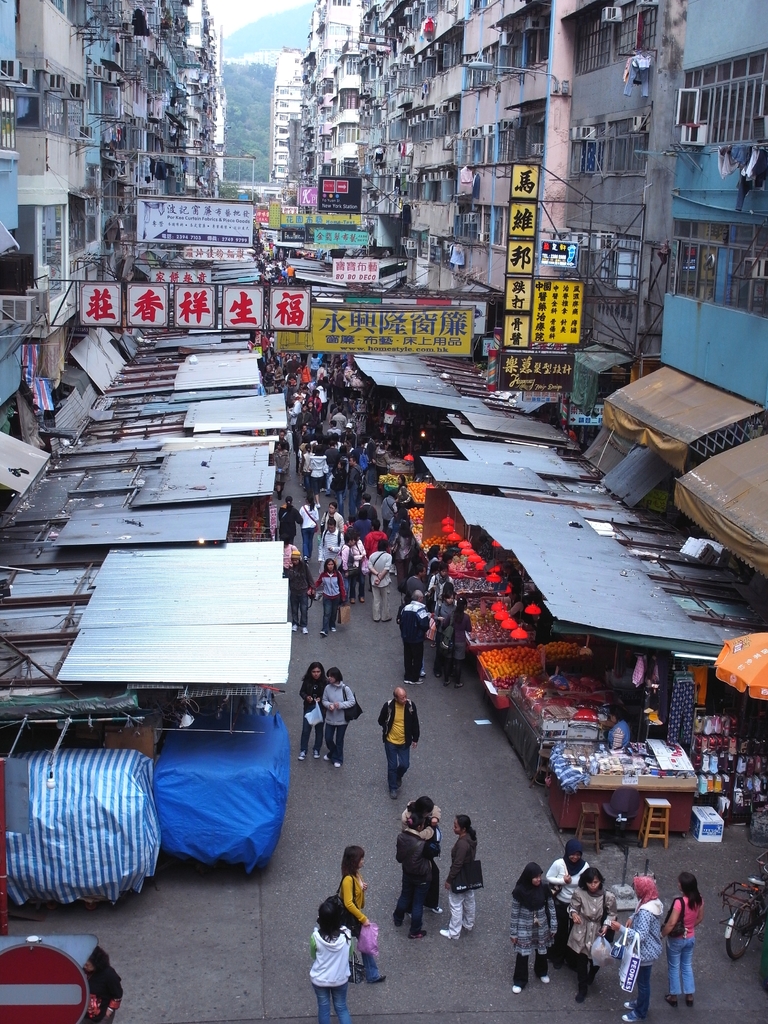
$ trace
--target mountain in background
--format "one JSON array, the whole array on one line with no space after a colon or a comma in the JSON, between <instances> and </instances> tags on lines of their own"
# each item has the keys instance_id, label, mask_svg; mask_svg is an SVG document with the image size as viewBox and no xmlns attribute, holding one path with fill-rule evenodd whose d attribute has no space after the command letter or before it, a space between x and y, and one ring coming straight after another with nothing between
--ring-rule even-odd
<instances>
[{"instance_id":1,"label":"mountain in background","mask_svg":"<svg viewBox=\"0 0 768 1024\"><path fill-rule=\"evenodd\" d=\"M255 168L250 159L244 159L239 165L237 160L225 159L225 181L263 182L270 181L270 110L275 74L274 67L257 64L238 65L234 64L223 64L223 78L227 101L227 125L225 157L256 157Z\"/></svg>"},{"instance_id":2,"label":"mountain in background","mask_svg":"<svg viewBox=\"0 0 768 1024\"><path fill-rule=\"evenodd\" d=\"M236 58L261 50L278 50L284 47L304 50L307 44L311 15L314 5L310 3L296 8L263 17L224 38L224 59Z\"/></svg>"}]
</instances>

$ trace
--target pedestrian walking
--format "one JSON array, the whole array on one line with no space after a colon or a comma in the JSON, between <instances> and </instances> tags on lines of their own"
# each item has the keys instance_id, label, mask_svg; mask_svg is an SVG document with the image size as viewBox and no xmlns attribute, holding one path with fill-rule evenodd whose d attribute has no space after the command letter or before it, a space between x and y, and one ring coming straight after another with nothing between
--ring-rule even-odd
<instances>
[{"instance_id":1,"label":"pedestrian walking","mask_svg":"<svg viewBox=\"0 0 768 1024\"><path fill-rule=\"evenodd\" d=\"M120 1007L123 993L120 977L111 965L109 955L97 944L84 965L84 970L88 982L89 998L86 1010L86 1021L108 1021L113 1018L116 1010Z\"/></svg>"},{"instance_id":2,"label":"pedestrian walking","mask_svg":"<svg viewBox=\"0 0 768 1024\"><path fill-rule=\"evenodd\" d=\"M389 537L391 520L394 518L397 508L395 498L393 494L386 494L383 499L381 507L381 519L384 531Z\"/></svg>"},{"instance_id":3,"label":"pedestrian walking","mask_svg":"<svg viewBox=\"0 0 768 1024\"><path fill-rule=\"evenodd\" d=\"M361 873L365 855L364 848L354 845L345 847L341 867L342 878L339 893L347 915L346 924L355 939L359 939L362 927L370 922L363 912L368 886ZM369 984L381 983L386 980L386 976L380 974L375 956L361 952L366 980Z\"/></svg>"},{"instance_id":4,"label":"pedestrian walking","mask_svg":"<svg viewBox=\"0 0 768 1024\"><path fill-rule=\"evenodd\" d=\"M349 458L347 484L349 499L349 520L353 522L357 514L359 497L361 493L363 478L361 469L356 458L351 453Z\"/></svg>"},{"instance_id":5,"label":"pedestrian walking","mask_svg":"<svg viewBox=\"0 0 768 1024\"><path fill-rule=\"evenodd\" d=\"M318 1007L318 1024L330 1024L330 1007L332 1002L339 1024L352 1024L346 1001L350 966L351 935L348 929L342 925L343 906L340 900L333 898L325 901L318 909L317 925L310 939L310 949L312 960L310 978L316 995Z\"/></svg>"},{"instance_id":6,"label":"pedestrian walking","mask_svg":"<svg viewBox=\"0 0 768 1024\"><path fill-rule=\"evenodd\" d=\"M628 1012L621 1017L624 1022L644 1020L647 1016L650 1003L652 966L662 953L661 926L660 919L663 909L655 882L650 876L637 876L633 881L633 887L638 900L635 912L626 924L639 935L641 964L638 974L638 991L636 999L625 1002L624 1007ZM627 930L615 919L610 926L622 935Z\"/></svg>"},{"instance_id":7,"label":"pedestrian walking","mask_svg":"<svg viewBox=\"0 0 768 1024\"><path fill-rule=\"evenodd\" d=\"M684 993L686 1005L692 1007L694 1003L695 986L692 962L695 944L695 929L702 922L704 913L704 903L698 888L696 877L689 872L682 872L678 877L678 885L681 895L674 898L660 935L667 938L666 949L669 991L665 998L669 1005L676 1007L678 1003L678 996Z\"/></svg>"},{"instance_id":8,"label":"pedestrian walking","mask_svg":"<svg viewBox=\"0 0 768 1024\"><path fill-rule=\"evenodd\" d=\"M387 539L379 540L376 552L369 557L369 563L372 592L372 613L374 622L391 620L390 595L392 558L388 550Z\"/></svg>"},{"instance_id":9,"label":"pedestrian walking","mask_svg":"<svg viewBox=\"0 0 768 1024\"><path fill-rule=\"evenodd\" d=\"M338 564L340 564L341 558L341 553L344 543L343 535L335 517L328 519L327 524L321 533L318 548L318 555L321 562L331 558Z\"/></svg>"},{"instance_id":10,"label":"pedestrian walking","mask_svg":"<svg viewBox=\"0 0 768 1024\"><path fill-rule=\"evenodd\" d=\"M578 987L575 1002L580 1003L585 1001L590 987L600 967L592 961L592 946L598 936L604 936L609 928L609 921L615 917L617 907L615 895L603 888L604 878L597 868L587 867L580 874L579 881L572 894L568 912L573 925L566 945L575 953Z\"/></svg>"},{"instance_id":11,"label":"pedestrian walking","mask_svg":"<svg viewBox=\"0 0 768 1024\"><path fill-rule=\"evenodd\" d=\"M409 939L419 939L426 937L427 933L423 928L423 913L424 901L429 888L432 872L432 862L425 854L426 841L420 837L420 831L425 827L425 817L414 812L409 816L407 826L398 836L396 846L396 858L402 867L402 881L401 892L393 914L393 920L396 927L402 926L405 913L410 910L411 916Z\"/></svg>"},{"instance_id":12,"label":"pedestrian walking","mask_svg":"<svg viewBox=\"0 0 768 1024\"><path fill-rule=\"evenodd\" d=\"M278 500L281 500L283 491L287 478L290 467L290 447L287 440L281 440L276 445L274 454L275 480L275 490Z\"/></svg>"},{"instance_id":13,"label":"pedestrian walking","mask_svg":"<svg viewBox=\"0 0 768 1024\"><path fill-rule=\"evenodd\" d=\"M299 694L303 702L302 730L298 760L303 761L307 756L309 741L313 726L307 721L306 714L316 707L318 707L324 719L314 726L315 732L313 748L313 757L319 760L322 747L325 721L325 709L322 703L322 699L327 682L323 665L317 661L313 661L309 666L303 678Z\"/></svg>"},{"instance_id":14,"label":"pedestrian walking","mask_svg":"<svg viewBox=\"0 0 768 1024\"><path fill-rule=\"evenodd\" d=\"M289 584L289 593L292 621L292 631L297 632L300 626L303 634L308 634L308 610L310 597L314 596L315 589L310 568L307 562L302 559L301 554L294 548L291 554L291 563L286 573Z\"/></svg>"},{"instance_id":15,"label":"pedestrian walking","mask_svg":"<svg viewBox=\"0 0 768 1024\"><path fill-rule=\"evenodd\" d=\"M460 688L464 685L461 678L464 663L466 658L467 644L471 639L471 631L472 625L471 620L466 611L468 601L463 597L459 597L456 601L454 612L450 621L453 628L453 645L449 672L452 676L455 688Z\"/></svg>"},{"instance_id":16,"label":"pedestrian walking","mask_svg":"<svg viewBox=\"0 0 768 1024\"><path fill-rule=\"evenodd\" d=\"M396 568L398 589L403 587L407 581L418 546L408 522L402 521L399 526L398 531L392 546L392 553Z\"/></svg>"},{"instance_id":17,"label":"pedestrian walking","mask_svg":"<svg viewBox=\"0 0 768 1024\"><path fill-rule=\"evenodd\" d=\"M293 499L290 495L285 498L284 504L278 510L278 534L281 541L293 543L296 537L297 528L301 526L302 521L300 513L293 507Z\"/></svg>"},{"instance_id":18,"label":"pedestrian walking","mask_svg":"<svg viewBox=\"0 0 768 1024\"><path fill-rule=\"evenodd\" d=\"M441 892L440 885L439 869L435 859L440 856L441 848L441 831L439 825L441 817L441 810L430 797L425 795L418 798L407 805L401 816L401 826L404 831L408 827L410 818L414 815L424 817L424 825L419 832L420 837L426 841L425 854L431 861L432 867L430 883L424 902L424 908L438 914L443 912L439 904Z\"/></svg>"},{"instance_id":19,"label":"pedestrian walking","mask_svg":"<svg viewBox=\"0 0 768 1024\"><path fill-rule=\"evenodd\" d=\"M435 657L433 669L434 677L439 678L445 675L443 686L450 686L450 670L453 646L453 629L451 622L455 608L455 593L453 584L449 582L444 585L440 601L436 605L433 615L435 623Z\"/></svg>"},{"instance_id":20,"label":"pedestrian walking","mask_svg":"<svg viewBox=\"0 0 768 1024\"><path fill-rule=\"evenodd\" d=\"M314 544L314 536L318 532L321 512L320 507L310 491L305 502L300 508L303 557L307 561L311 558Z\"/></svg>"},{"instance_id":21,"label":"pedestrian walking","mask_svg":"<svg viewBox=\"0 0 768 1024\"><path fill-rule=\"evenodd\" d=\"M416 591L411 601L403 607L400 613L400 629L404 655L404 682L409 685L421 683L421 674L423 659L424 639L430 626L430 617L423 602L423 595L422 591Z\"/></svg>"},{"instance_id":22,"label":"pedestrian walking","mask_svg":"<svg viewBox=\"0 0 768 1024\"><path fill-rule=\"evenodd\" d=\"M315 589L323 595L323 620L320 636L327 636L329 631L336 632L336 621L339 605L346 600L346 592L343 577L337 568L336 563L332 558L326 558L323 570L315 583Z\"/></svg>"},{"instance_id":23,"label":"pedestrian walking","mask_svg":"<svg viewBox=\"0 0 768 1024\"><path fill-rule=\"evenodd\" d=\"M347 586L350 604L355 604L356 594L361 604L365 602L363 564L366 558L364 546L355 529L350 528L344 535L344 545L341 552L341 562L342 570Z\"/></svg>"},{"instance_id":24,"label":"pedestrian walking","mask_svg":"<svg viewBox=\"0 0 768 1024\"><path fill-rule=\"evenodd\" d=\"M344 518L338 510L338 504L334 499L328 502L328 508L326 512L322 517L320 522L321 532L323 532L334 522L339 532L339 536L343 536L344 528Z\"/></svg>"},{"instance_id":25,"label":"pedestrian walking","mask_svg":"<svg viewBox=\"0 0 768 1024\"><path fill-rule=\"evenodd\" d=\"M555 909L550 889L544 880L542 868L534 861L526 865L513 890L510 935L516 958L513 979L513 993L520 994L527 984L529 975L529 956L534 952L534 974L546 985L550 980L547 970L547 949L552 943L556 918Z\"/></svg>"},{"instance_id":26,"label":"pedestrian walking","mask_svg":"<svg viewBox=\"0 0 768 1024\"><path fill-rule=\"evenodd\" d=\"M310 466L311 488L315 504L319 504L319 497L325 486L328 472L328 466L326 454L319 445L313 451L310 458Z\"/></svg>"},{"instance_id":27,"label":"pedestrian walking","mask_svg":"<svg viewBox=\"0 0 768 1024\"><path fill-rule=\"evenodd\" d=\"M340 668L333 667L326 670L327 681L322 698L322 703L325 709L325 742L328 750L323 759L332 762L335 768L341 768L344 760L344 738L348 724L343 711L355 705L355 697L353 692L343 684L343 677Z\"/></svg>"},{"instance_id":28,"label":"pedestrian walking","mask_svg":"<svg viewBox=\"0 0 768 1024\"><path fill-rule=\"evenodd\" d=\"M476 911L475 891L468 889L461 892L454 892L453 887L462 869L476 859L477 836L470 819L467 815L459 814L454 819L453 830L457 838L451 851L451 866L445 881L444 886L448 893L450 920L448 927L440 930L440 935L450 939L459 940L462 930L471 931L474 927Z\"/></svg>"},{"instance_id":29,"label":"pedestrian walking","mask_svg":"<svg viewBox=\"0 0 768 1024\"><path fill-rule=\"evenodd\" d=\"M393 698L385 702L378 717L378 723L381 728L387 762L387 779L390 797L396 799L404 776L409 769L411 749L416 749L420 735L420 728L417 709L402 687L396 687L393 693Z\"/></svg>"},{"instance_id":30,"label":"pedestrian walking","mask_svg":"<svg viewBox=\"0 0 768 1024\"><path fill-rule=\"evenodd\" d=\"M342 445L339 450L339 454L333 474L331 482L331 488L336 496L338 511L344 517L344 504L347 491L348 477L348 468L349 466L346 446Z\"/></svg>"},{"instance_id":31,"label":"pedestrian walking","mask_svg":"<svg viewBox=\"0 0 768 1024\"><path fill-rule=\"evenodd\" d=\"M547 954L554 970L562 968L566 958L567 943L572 925L569 909L572 897L579 882L580 876L589 866L583 855L583 849L580 839L572 838L567 841L563 857L555 860L546 873L546 880L556 895L554 899L557 921L557 929L553 944Z\"/></svg>"}]
</instances>

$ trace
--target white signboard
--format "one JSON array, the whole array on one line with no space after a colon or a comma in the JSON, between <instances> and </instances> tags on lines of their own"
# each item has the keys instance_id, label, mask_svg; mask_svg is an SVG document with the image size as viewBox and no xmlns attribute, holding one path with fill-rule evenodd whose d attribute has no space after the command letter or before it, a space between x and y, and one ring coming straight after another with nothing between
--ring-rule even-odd
<instances>
[{"instance_id":1,"label":"white signboard","mask_svg":"<svg viewBox=\"0 0 768 1024\"><path fill-rule=\"evenodd\" d=\"M255 329L263 326L263 288L251 286L224 286L223 291L223 302L222 309L223 327L231 329Z\"/></svg>"},{"instance_id":2,"label":"white signboard","mask_svg":"<svg viewBox=\"0 0 768 1024\"><path fill-rule=\"evenodd\" d=\"M237 247L251 247L253 243L253 223L254 209L252 204L212 200L200 200L181 197L172 199L137 199L137 241L141 243L179 244L184 243L199 243L216 246Z\"/></svg>"},{"instance_id":3,"label":"white signboard","mask_svg":"<svg viewBox=\"0 0 768 1024\"><path fill-rule=\"evenodd\" d=\"M211 271L207 269L181 268L167 268L165 269L155 269L150 271L150 279L152 283L189 284L195 283L202 284L206 284L211 283Z\"/></svg>"},{"instance_id":4,"label":"white signboard","mask_svg":"<svg viewBox=\"0 0 768 1024\"><path fill-rule=\"evenodd\" d=\"M199 328L209 328L215 326L215 287L203 285L199 286L176 286L174 295L175 315L175 323L176 327Z\"/></svg>"},{"instance_id":5,"label":"white signboard","mask_svg":"<svg viewBox=\"0 0 768 1024\"><path fill-rule=\"evenodd\" d=\"M183 251L184 259L195 260L233 262L248 262L253 261L254 255L249 249L215 246L186 246ZM272 233L276 239L276 231Z\"/></svg>"},{"instance_id":6,"label":"white signboard","mask_svg":"<svg viewBox=\"0 0 768 1024\"><path fill-rule=\"evenodd\" d=\"M129 283L127 287L127 321L130 326L161 327L167 327L169 323L169 288L167 284Z\"/></svg>"},{"instance_id":7,"label":"white signboard","mask_svg":"<svg viewBox=\"0 0 768 1024\"><path fill-rule=\"evenodd\" d=\"M379 281L379 261L375 259L333 259L333 278L334 282L355 283L375 283Z\"/></svg>"},{"instance_id":8,"label":"white signboard","mask_svg":"<svg viewBox=\"0 0 768 1024\"><path fill-rule=\"evenodd\" d=\"M80 284L80 323L84 325L102 326L106 327L121 325L122 319L121 284L112 282L94 282Z\"/></svg>"},{"instance_id":9,"label":"white signboard","mask_svg":"<svg viewBox=\"0 0 768 1024\"><path fill-rule=\"evenodd\" d=\"M305 289L272 287L270 291L270 324L273 330L290 331L309 331L310 324L311 290Z\"/></svg>"}]
</instances>

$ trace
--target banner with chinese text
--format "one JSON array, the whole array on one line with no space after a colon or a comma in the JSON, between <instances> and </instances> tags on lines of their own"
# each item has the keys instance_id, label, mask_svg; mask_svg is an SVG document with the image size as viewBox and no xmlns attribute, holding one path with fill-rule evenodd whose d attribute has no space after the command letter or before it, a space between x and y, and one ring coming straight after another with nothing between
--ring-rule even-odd
<instances>
[{"instance_id":1,"label":"banner with chinese text","mask_svg":"<svg viewBox=\"0 0 768 1024\"><path fill-rule=\"evenodd\" d=\"M580 340L584 286L581 282L553 279L537 279L535 283L532 336L532 340L535 345L544 344L578 344Z\"/></svg>"},{"instance_id":2,"label":"banner with chinese text","mask_svg":"<svg viewBox=\"0 0 768 1024\"><path fill-rule=\"evenodd\" d=\"M352 283L374 283L379 281L379 261L375 259L334 259L332 275L335 282Z\"/></svg>"},{"instance_id":3,"label":"banner with chinese text","mask_svg":"<svg viewBox=\"0 0 768 1024\"><path fill-rule=\"evenodd\" d=\"M172 199L151 199L138 198L137 203L137 239L139 243L183 244L196 243L227 246L251 247L253 243L253 220L254 208L252 204L218 200Z\"/></svg>"},{"instance_id":4,"label":"banner with chinese text","mask_svg":"<svg viewBox=\"0 0 768 1024\"><path fill-rule=\"evenodd\" d=\"M569 393L572 389L575 354L548 353L524 354L501 352L500 390L509 391Z\"/></svg>"},{"instance_id":5,"label":"banner with chinese text","mask_svg":"<svg viewBox=\"0 0 768 1024\"><path fill-rule=\"evenodd\" d=\"M512 169L510 199L508 215L504 326L502 343L504 348L529 348L531 343L531 323L534 273L535 269L535 243L538 215L538 195L540 168L536 165L513 164Z\"/></svg>"},{"instance_id":6,"label":"banner with chinese text","mask_svg":"<svg viewBox=\"0 0 768 1024\"><path fill-rule=\"evenodd\" d=\"M403 310L344 307L344 308L315 307L312 311L311 331L292 334L277 331L277 349L285 351L318 352L348 352L371 353L391 352L433 355L449 355L466 356L470 354L473 334L474 308L441 307L435 310L420 308Z\"/></svg>"}]
</instances>

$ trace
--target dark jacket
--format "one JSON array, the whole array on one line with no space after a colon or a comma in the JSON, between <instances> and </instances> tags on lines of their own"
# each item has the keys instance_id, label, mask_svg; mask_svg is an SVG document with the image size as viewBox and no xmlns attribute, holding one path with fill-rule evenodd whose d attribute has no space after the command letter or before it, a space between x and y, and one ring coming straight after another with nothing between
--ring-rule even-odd
<instances>
[{"instance_id":1,"label":"dark jacket","mask_svg":"<svg viewBox=\"0 0 768 1024\"><path fill-rule=\"evenodd\" d=\"M292 562L290 567L286 570L286 574L289 584L289 592L296 594L306 594L309 588L314 588L314 583L308 563L303 561Z\"/></svg>"},{"instance_id":2,"label":"dark jacket","mask_svg":"<svg viewBox=\"0 0 768 1024\"><path fill-rule=\"evenodd\" d=\"M321 700L327 682L323 677L320 681L315 681L310 674L309 678L303 681L301 686L299 695L305 703L308 697L315 699ZM320 705L323 715L326 710Z\"/></svg>"},{"instance_id":3,"label":"dark jacket","mask_svg":"<svg viewBox=\"0 0 768 1024\"><path fill-rule=\"evenodd\" d=\"M416 707L409 698L406 702L404 709L404 723L406 746L410 746L413 743L418 743L420 735L420 728ZM383 704L377 723L383 728L383 741L385 741L394 721L396 700L393 698Z\"/></svg>"},{"instance_id":4,"label":"dark jacket","mask_svg":"<svg viewBox=\"0 0 768 1024\"><path fill-rule=\"evenodd\" d=\"M452 883L461 870L465 863L469 863L474 861L476 855L477 841L473 839L467 834L458 838L451 851L451 867L446 878L446 883Z\"/></svg>"},{"instance_id":5,"label":"dark jacket","mask_svg":"<svg viewBox=\"0 0 768 1024\"><path fill-rule=\"evenodd\" d=\"M404 643L418 644L423 642L430 625L430 615L423 603L412 600L402 608L400 624L401 637Z\"/></svg>"},{"instance_id":6,"label":"dark jacket","mask_svg":"<svg viewBox=\"0 0 768 1024\"><path fill-rule=\"evenodd\" d=\"M409 829L398 834L396 846L396 859L402 866L403 872L423 882L430 882L432 878L432 861L424 856L425 841Z\"/></svg>"},{"instance_id":7,"label":"dark jacket","mask_svg":"<svg viewBox=\"0 0 768 1024\"><path fill-rule=\"evenodd\" d=\"M118 1008L123 995L120 977L110 965L100 970L93 972L88 978L89 994L99 999L99 1008L96 1016L88 1017L87 1020L98 1021L104 1020L111 1003Z\"/></svg>"},{"instance_id":8,"label":"dark jacket","mask_svg":"<svg viewBox=\"0 0 768 1024\"><path fill-rule=\"evenodd\" d=\"M302 520L300 512L291 505L289 506L282 506L278 511L278 519L279 525L278 534L280 539L284 541L292 541L295 539L297 528L301 526Z\"/></svg>"}]
</instances>

